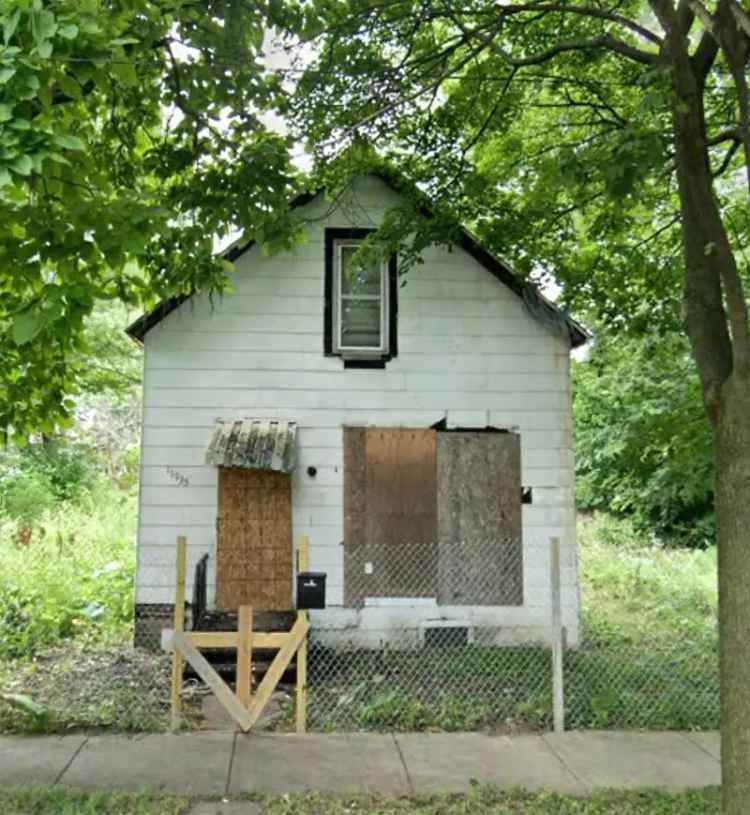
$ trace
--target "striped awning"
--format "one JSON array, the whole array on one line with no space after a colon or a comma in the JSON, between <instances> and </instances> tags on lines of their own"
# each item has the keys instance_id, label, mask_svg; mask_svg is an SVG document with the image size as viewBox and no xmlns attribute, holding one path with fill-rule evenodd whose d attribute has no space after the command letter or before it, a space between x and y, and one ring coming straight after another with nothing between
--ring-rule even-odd
<instances>
[{"instance_id":1,"label":"striped awning","mask_svg":"<svg viewBox=\"0 0 750 815\"><path fill-rule=\"evenodd\" d=\"M217 420L213 435L206 452L205 463L219 466L271 470L289 473L294 469L296 458L296 439L297 423L285 420L246 418L242 420L232 421Z\"/></svg>"}]
</instances>

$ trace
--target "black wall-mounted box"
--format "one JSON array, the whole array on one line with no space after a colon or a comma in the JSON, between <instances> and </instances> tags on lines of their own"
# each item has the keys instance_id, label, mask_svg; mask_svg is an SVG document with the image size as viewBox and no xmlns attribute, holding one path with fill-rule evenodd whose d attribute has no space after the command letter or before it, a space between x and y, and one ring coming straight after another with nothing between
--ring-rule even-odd
<instances>
[{"instance_id":1,"label":"black wall-mounted box","mask_svg":"<svg viewBox=\"0 0 750 815\"><path fill-rule=\"evenodd\" d=\"M324 609L326 606L326 574L318 572L300 572L297 576L297 609Z\"/></svg>"}]
</instances>

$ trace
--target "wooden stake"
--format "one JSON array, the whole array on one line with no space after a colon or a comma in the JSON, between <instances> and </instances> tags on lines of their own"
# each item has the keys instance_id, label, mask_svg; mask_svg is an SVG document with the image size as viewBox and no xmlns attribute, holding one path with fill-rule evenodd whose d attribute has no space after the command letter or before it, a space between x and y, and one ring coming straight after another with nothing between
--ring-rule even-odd
<instances>
[{"instance_id":1,"label":"wooden stake","mask_svg":"<svg viewBox=\"0 0 750 815\"><path fill-rule=\"evenodd\" d=\"M296 729L298 733L306 733L307 687L307 635L300 645L297 654L296 689ZM309 540L308 536L302 536L299 543L298 554L298 572L304 572L309 570ZM308 611L298 611L298 623L302 622L308 625Z\"/></svg>"},{"instance_id":2,"label":"wooden stake","mask_svg":"<svg viewBox=\"0 0 750 815\"><path fill-rule=\"evenodd\" d=\"M176 547L176 585L173 630L181 634L184 630L185 604L186 556L186 536L178 536ZM181 701L181 693L183 678L184 662L182 654L174 648L173 655L171 686L171 732L176 732L180 729Z\"/></svg>"},{"instance_id":3,"label":"wooden stake","mask_svg":"<svg viewBox=\"0 0 750 815\"><path fill-rule=\"evenodd\" d=\"M249 707L251 699L251 682L252 636L253 617L252 606L239 606L238 619L238 635L236 681L236 693L239 700L245 708Z\"/></svg>"},{"instance_id":4,"label":"wooden stake","mask_svg":"<svg viewBox=\"0 0 750 815\"><path fill-rule=\"evenodd\" d=\"M249 708L250 722L248 729L255 724L288 666L292 658L306 638L309 625L306 619L299 618L287 636L287 640L276 656L260 684L256 693L253 697Z\"/></svg>"}]
</instances>

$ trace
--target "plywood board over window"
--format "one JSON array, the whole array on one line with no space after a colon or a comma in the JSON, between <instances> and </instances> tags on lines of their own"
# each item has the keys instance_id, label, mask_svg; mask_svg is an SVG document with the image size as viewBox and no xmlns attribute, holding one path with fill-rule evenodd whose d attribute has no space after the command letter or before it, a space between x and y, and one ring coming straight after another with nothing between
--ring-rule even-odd
<instances>
[{"instance_id":1,"label":"plywood board over window","mask_svg":"<svg viewBox=\"0 0 750 815\"><path fill-rule=\"evenodd\" d=\"M219 467L219 501L217 523L217 606L233 610L241 605L248 605L261 610L286 610L292 607L292 560L291 487L290 476L279 471Z\"/></svg>"},{"instance_id":2,"label":"plywood board over window","mask_svg":"<svg viewBox=\"0 0 750 815\"><path fill-rule=\"evenodd\" d=\"M438 432L434 429L350 428L344 429L344 560L345 604L359 606L368 598L434 598L444 605L517 605L523 603L523 577L521 519L520 439L516 434L488 432Z\"/></svg>"},{"instance_id":3,"label":"plywood board over window","mask_svg":"<svg viewBox=\"0 0 750 815\"><path fill-rule=\"evenodd\" d=\"M347 605L359 605L368 597L434 597L437 590L436 438L433 430L424 429L346 428L344 432L345 500L345 592Z\"/></svg>"},{"instance_id":4,"label":"plywood board over window","mask_svg":"<svg viewBox=\"0 0 750 815\"><path fill-rule=\"evenodd\" d=\"M437 498L439 541L439 575L438 602L445 605L521 605L523 597L520 437L514 433L461 431L437 433Z\"/></svg>"}]
</instances>

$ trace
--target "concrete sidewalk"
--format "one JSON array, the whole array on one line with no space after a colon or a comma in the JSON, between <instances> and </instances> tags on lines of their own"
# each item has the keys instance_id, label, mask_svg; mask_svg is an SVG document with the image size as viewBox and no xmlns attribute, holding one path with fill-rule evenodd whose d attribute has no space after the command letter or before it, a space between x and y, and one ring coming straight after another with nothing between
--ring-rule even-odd
<instances>
[{"instance_id":1,"label":"concrete sidewalk","mask_svg":"<svg viewBox=\"0 0 750 815\"><path fill-rule=\"evenodd\" d=\"M164 789L191 796L228 796L251 792L277 795L297 791L368 792L394 795L465 791L472 780L505 788L547 789L581 796L599 788L661 787L674 790L720 783L719 738L717 733L637 732L591 731L508 737L467 733L363 734L236 734L228 732L135 736L0 737L0 784L58 784L80 788Z\"/></svg>"}]
</instances>

